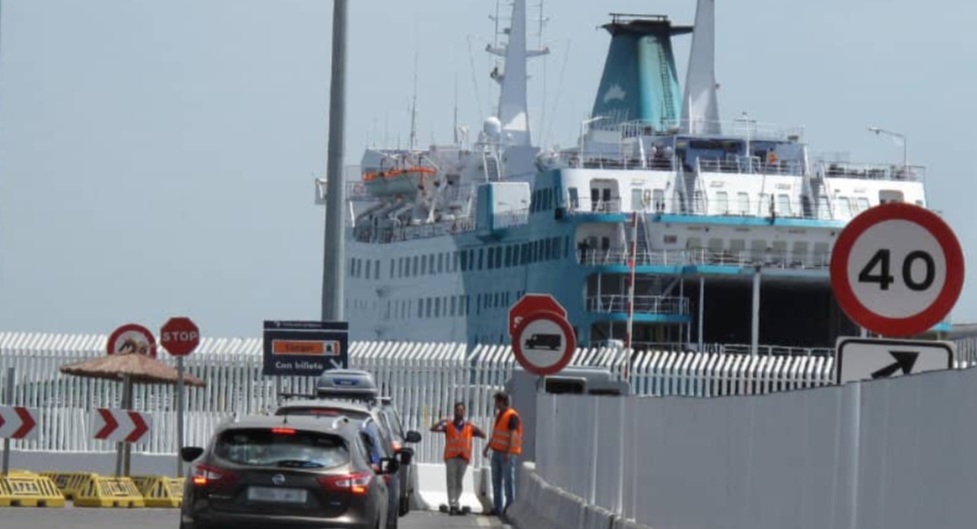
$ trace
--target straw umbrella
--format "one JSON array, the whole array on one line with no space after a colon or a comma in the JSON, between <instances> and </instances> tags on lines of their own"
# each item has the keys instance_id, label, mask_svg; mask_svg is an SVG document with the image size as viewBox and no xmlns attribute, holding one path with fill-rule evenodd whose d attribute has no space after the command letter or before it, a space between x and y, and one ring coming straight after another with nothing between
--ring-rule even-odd
<instances>
[{"instance_id":1,"label":"straw umbrella","mask_svg":"<svg viewBox=\"0 0 977 529\"><path fill-rule=\"evenodd\" d=\"M176 384L178 377L176 369L144 353L137 347L131 347L126 352L109 355L61 366L58 371L68 375L119 381L123 383L123 397L122 408L128 410L132 410L132 384ZM116 474L128 476L130 471L131 445L127 443L118 443ZM199 378L189 374L184 374L184 383L196 387L205 387L206 383Z\"/></svg>"}]
</instances>

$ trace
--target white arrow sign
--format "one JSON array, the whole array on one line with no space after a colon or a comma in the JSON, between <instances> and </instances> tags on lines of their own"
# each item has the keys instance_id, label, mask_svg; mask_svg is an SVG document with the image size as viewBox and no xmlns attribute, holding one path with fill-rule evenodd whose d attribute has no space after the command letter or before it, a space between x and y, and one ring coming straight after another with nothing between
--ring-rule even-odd
<instances>
[{"instance_id":1,"label":"white arrow sign","mask_svg":"<svg viewBox=\"0 0 977 529\"><path fill-rule=\"evenodd\" d=\"M152 427L152 420L149 415L134 411L128 410L97 408L93 413L92 420L92 429L95 439L118 442L135 443L148 440L149 434Z\"/></svg>"},{"instance_id":2,"label":"white arrow sign","mask_svg":"<svg viewBox=\"0 0 977 529\"><path fill-rule=\"evenodd\" d=\"M23 407L0 406L0 438L15 439L35 439L37 436L37 410Z\"/></svg>"},{"instance_id":3,"label":"white arrow sign","mask_svg":"<svg viewBox=\"0 0 977 529\"><path fill-rule=\"evenodd\" d=\"M879 339L842 337L838 339L837 352L836 379L839 384L862 380L877 380L930 371L945 370L952 369L955 356L955 346L953 342L939 341Z\"/></svg>"}]
</instances>

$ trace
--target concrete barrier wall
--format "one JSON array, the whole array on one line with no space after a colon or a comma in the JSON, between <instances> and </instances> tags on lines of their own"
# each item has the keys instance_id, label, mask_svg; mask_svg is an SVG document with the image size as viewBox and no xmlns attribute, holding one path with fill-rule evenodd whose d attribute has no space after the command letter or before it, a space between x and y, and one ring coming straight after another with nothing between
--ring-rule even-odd
<instances>
[{"instance_id":1,"label":"concrete barrier wall","mask_svg":"<svg viewBox=\"0 0 977 529\"><path fill-rule=\"evenodd\" d=\"M578 498L582 505L605 507L623 521L629 520L657 528L778 529L784 528L893 529L928 527L966 527L974 524L970 497L977 488L977 420L977 370L967 369L769 395L713 399L634 397L630 398L539 395L536 474L547 485Z\"/></svg>"}]
</instances>

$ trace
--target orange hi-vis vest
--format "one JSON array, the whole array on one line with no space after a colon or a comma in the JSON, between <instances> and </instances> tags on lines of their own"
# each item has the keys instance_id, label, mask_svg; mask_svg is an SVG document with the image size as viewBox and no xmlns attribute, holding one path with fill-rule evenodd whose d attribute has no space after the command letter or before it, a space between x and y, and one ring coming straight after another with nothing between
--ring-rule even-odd
<instances>
[{"instance_id":1,"label":"orange hi-vis vest","mask_svg":"<svg viewBox=\"0 0 977 529\"><path fill-rule=\"evenodd\" d=\"M445 436L444 460L446 461L458 457L460 457L467 461L471 461L472 450L473 428L472 424L466 421L460 431L455 426L454 422L450 421L444 428Z\"/></svg>"},{"instance_id":2,"label":"orange hi-vis vest","mask_svg":"<svg viewBox=\"0 0 977 529\"><path fill-rule=\"evenodd\" d=\"M497 452L506 453L517 455L521 454L523 426L521 420L519 420L517 429L512 434L512 443L510 446L510 437L509 422L513 416L518 417L518 413L511 407L501 413L495 424L489 446L493 450Z\"/></svg>"}]
</instances>

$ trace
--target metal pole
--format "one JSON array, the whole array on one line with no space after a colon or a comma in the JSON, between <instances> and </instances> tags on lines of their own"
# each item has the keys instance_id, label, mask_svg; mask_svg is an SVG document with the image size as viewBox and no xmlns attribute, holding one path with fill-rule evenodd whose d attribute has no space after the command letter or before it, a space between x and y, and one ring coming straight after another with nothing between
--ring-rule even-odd
<instances>
[{"instance_id":1,"label":"metal pole","mask_svg":"<svg viewBox=\"0 0 977 529\"><path fill-rule=\"evenodd\" d=\"M184 446L184 360L183 356L177 356L177 371L178 375L176 388L177 426L177 452L176 456L177 464L177 477L182 478L184 474L184 466L181 457L182 450Z\"/></svg>"},{"instance_id":2,"label":"metal pole","mask_svg":"<svg viewBox=\"0 0 977 529\"><path fill-rule=\"evenodd\" d=\"M760 296L760 268L758 265L755 270L753 285L752 308L752 315L751 352L754 356L758 354L758 347Z\"/></svg>"},{"instance_id":3,"label":"metal pole","mask_svg":"<svg viewBox=\"0 0 977 529\"><path fill-rule=\"evenodd\" d=\"M345 181L343 173L346 73L346 52L347 0L334 0L332 52L332 67L327 168L327 202L325 218L325 232L323 266L322 308L321 317L323 321L344 321L344 279L345 265L344 225Z\"/></svg>"},{"instance_id":4,"label":"metal pole","mask_svg":"<svg viewBox=\"0 0 977 529\"><path fill-rule=\"evenodd\" d=\"M637 224L638 214L632 211L632 235L630 247L628 264L629 268L627 314L626 348L629 355L632 347L633 321L635 285L635 277L637 242Z\"/></svg>"},{"instance_id":5,"label":"metal pole","mask_svg":"<svg viewBox=\"0 0 977 529\"><path fill-rule=\"evenodd\" d=\"M8 367L6 385L5 405L11 406L13 405L14 395L15 371L15 367ZM2 476L8 475L10 464L10 459L11 441L8 437L3 439Z\"/></svg>"},{"instance_id":6,"label":"metal pole","mask_svg":"<svg viewBox=\"0 0 977 529\"><path fill-rule=\"evenodd\" d=\"M700 276L699 287L698 322L698 351L703 353L703 328L704 324L703 320L704 314L704 289L705 283L704 276Z\"/></svg>"}]
</instances>

